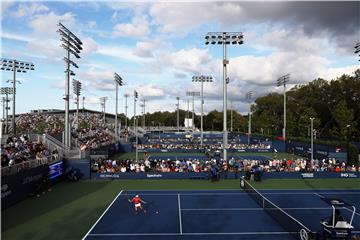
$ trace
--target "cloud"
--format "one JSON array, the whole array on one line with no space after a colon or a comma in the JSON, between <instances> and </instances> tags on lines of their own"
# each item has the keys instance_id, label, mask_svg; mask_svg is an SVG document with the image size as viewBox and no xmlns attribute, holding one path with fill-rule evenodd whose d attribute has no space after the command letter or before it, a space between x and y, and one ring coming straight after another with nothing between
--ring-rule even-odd
<instances>
[{"instance_id":1,"label":"cloud","mask_svg":"<svg viewBox=\"0 0 360 240\"><path fill-rule=\"evenodd\" d=\"M98 49L97 53L107 56L123 59L130 61L138 62L140 61L144 61L144 59L140 57L135 55L133 49L129 47L121 46L116 46L100 45L99 47L98 45Z\"/></svg>"},{"instance_id":2,"label":"cloud","mask_svg":"<svg viewBox=\"0 0 360 240\"><path fill-rule=\"evenodd\" d=\"M240 4L234 3L207 2L205 3L155 3L150 7L149 14L154 18L153 22L158 26L161 31L168 33L172 33L176 35L182 35L190 32L205 23L214 22L218 22L223 25L232 25L238 22L238 18L244 13Z\"/></svg>"},{"instance_id":3,"label":"cloud","mask_svg":"<svg viewBox=\"0 0 360 240\"><path fill-rule=\"evenodd\" d=\"M57 26L58 23L61 22L68 27L69 25L71 26L75 21L75 16L72 12L68 12L62 15L58 15L53 12L50 12L46 14L40 14L36 15L35 14L31 21L30 19L29 25L35 33L36 34L42 34L42 38L45 34L49 36L53 36L57 35L56 31L58 27Z\"/></svg>"},{"instance_id":4,"label":"cloud","mask_svg":"<svg viewBox=\"0 0 360 240\"><path fill-rule=\"evenodd\" d=\"M157 86L150 84L146 84L144 85L139 85L139 86L136 90L138 91L140 98L151 99L161 99L165 97L165 90L163 87Z\"/></svg>"},{"instance_id":5,"label":"cloud","mask_svg":"<svg viewBox=\"0 0 360 240\"><path fill-rule=\"evenodd\" d=\"M130 37L134 38L143 37L147 36L150 32L149 22L148 21L145 15L135 15L132 19L130 23L120 23L115 25L113 29L113 35L121 37Z\"/></svg>"},{"instance_id":6,"label":"cloud","mask_svg":"<svg viewBox=\"0 0 360 240\"><path fill-rule=\"evenodd\" d=\"M172 52L163 53L159 55L158 60L161 64L161 65L170 67L175 70L185 71L191 73L198 73L205 72L207 67L206 64L210 63L212 58L207 49L190 48L192 49L182 49L176 52Z\"/></svg>"},{"instance_id":7,"label":"cloud","mask_svg":"<svg viewBox=\"0 0 360 240\"><path fill-rule=\"evenodd\" d=\"M8 10L9 10L12 5L14 5L15 1L9 0L7 1L1 1L0 3L1 15L1 19L2 19L8 16L9 12Z\"/></svg>"},{"instance_id":8,"label":"cloud","mask_svg":"<svg viewBox=\"0 0 360 240\"><path fill-rule=\"evenodd\" d=\"M93 39L89 37L84 37L86 38L82 38L83 46L83 52L82 50L81 54L86 55L90 55L92 53L97 51L98 49L98 45Z\"/></svg>"},{"instance_id":9,"label":"cloud","mask_svg":"<svg viewBox=\"0 0 360 240\"><path fill-rule=\"evenodd\" d=\"M50 9L46 6L42 4L36 3L28 4L22 3L24 4L19 4L17 11L12 13L12 16L16 18L20 18L29 16L31 17L32 15L44 12L48 12L49 10Z\"/></svg>"},{"instance_id":10,"label":"cloud","mask_svg":"<svg viewBox=\"0 0 360 240\"><path fill-rule=\"evenodd\" d=\"M0 31L0 37L3 38L11 40L13 40L25 42L29 42L34 40L34 38L32 38L32 37L20 34L8 32Z\"/></svg>"},{"instance_id":11,"label":"cloud","mask_svg":"<svg viewBox=\"0 0 360 240\"><path fill-rule=\"evenodd\" d=\"M137 42L136 45L135 49L133 51L134 54L139 57L146 58L150 58L154 57L153 52L159 45L158 43L152 42Z\"/></svg>"}]
</instances>

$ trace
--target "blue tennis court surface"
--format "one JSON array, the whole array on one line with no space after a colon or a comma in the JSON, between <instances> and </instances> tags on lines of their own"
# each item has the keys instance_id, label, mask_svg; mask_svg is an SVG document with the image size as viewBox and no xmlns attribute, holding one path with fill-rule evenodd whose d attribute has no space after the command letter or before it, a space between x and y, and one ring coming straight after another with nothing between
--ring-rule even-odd
<instances>
[{"instance_id":1,"label":"blue tennis court surface","mask_svg":"<svg viewBox=\"0 0 360 240\"><path fill-rule=\"evenodd\" d=\"M119 194L94 224L83 239L122 239L152 240L163 239L186 239L190 240L207 239L265 239L276 240L295 239L292 235L285 230L246 193L241 190L187 191L129 191L119 190ZM307 227L313 231L320 231L320 219L327 219L331 214L331 207L321 200L320 196L339 198L352 204L358 209L353 222L354 232L360 235L360 190L323 190L319 191L299 190L267 190L260 192L266 197ZM128 198L132 198L137 193L147 204L147 213L135 214L133 204L128 202ZM343 209L342 214L347 221L351 218L351 210Z\"/></svg>"}]
</instances>

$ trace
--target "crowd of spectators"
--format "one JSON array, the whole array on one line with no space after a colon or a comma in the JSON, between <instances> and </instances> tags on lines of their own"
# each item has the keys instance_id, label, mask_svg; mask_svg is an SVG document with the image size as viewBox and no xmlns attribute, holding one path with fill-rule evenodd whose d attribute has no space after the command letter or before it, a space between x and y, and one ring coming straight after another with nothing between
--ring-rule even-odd
<instances>
[{"instance_id":1,"label":"crowd of spectators","mask_svg":"<svg viewBox=\"0 0 360 240\"><path fill-rule=\"evenodd\" d=\"M19 136L9 137L5 145L1 145L1 167L7 167L11 166L31 160L42 160L47 158L50 156L57 157L57 152L51 152L44 146L42 142L31 142L26 135L21 135Z\"/></svg>"},{"instance_id":2,"label":"crowd of spectators","mask_svg":"<svg viewBox=\"0 0 360 240\"><path fill-rule=\"evenodd\" d=\"M102 173L113 173L136 172L209 172L212 166L216 165L221 172L239 172L248 171L255 167L264 172L346 172L344 171L353 172L360 171L360 168L353 166L347 166L345 162L337 162L331 159L327 160L315 161L312 165L309 160L303 159L288 160L272 159L263 161L259 160L243 159L231 158L227 161L212 159L179 159L175 160L165 159L147 159L135 160L131 159L123 160L113 160L100 158L92 161L92 171Z\"/></svg>"},{"instance_id":3,"label":"crowd of spectators","mask_svg":"<svg viewBox=\"0 0 360 240\"><path fill-rule=\"evenodd\" d=\"M170 143L166 142L168 143L156 143L138 144L138 149L142 150L151 149L161 149L163 150L168 149L166 150L172 149L170 150L177 149L208 149L217 150L222 148L222 144L221 143L209 144L205 141L202 147L201 144L197 142L183 143ZM239 150L250 149L271 149L271 145L267 144L259 143L261 144L249 144L251 145L240 143L231 143L229 144L228 145L229 149ZM136 148L136 145L133 147Z\"/></svg>"},{"instance_id":4,"label":"crowd of spectators","mask_svg":"<svg viewBox=\"0 0 360 240\"><path fill-rule=\"evenodd\" d=\"M114 139L108 132L108 128L103 118L102 114L91 113L87 112L83 113L79 112L79 121L76 118L76 114L70 114L71 132L75 145L80 147L82 150L95 148L112 143ZM51 134L61 133L64 129L64 114L44 113L32 113L21 115L17 121L17 130L21 133L35 133L42 134L46 133ZM79 126L76 125L79 122ZM123 133L127 135L127 132Z\"/></svg>"}]
</instances>

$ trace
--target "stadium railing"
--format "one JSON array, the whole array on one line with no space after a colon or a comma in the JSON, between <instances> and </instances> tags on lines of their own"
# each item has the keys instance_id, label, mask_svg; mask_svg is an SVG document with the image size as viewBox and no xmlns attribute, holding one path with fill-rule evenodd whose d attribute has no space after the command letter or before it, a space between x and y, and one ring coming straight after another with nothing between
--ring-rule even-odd
<instances>
[{"instance_id":1,"label":"stadium railing","mask_svg":"<svg viewBox=\"0 0 360 240\"><path fill-rule=\"evenodd\" d=\"M49 156L41 158L42 159L36 159L32 160L24 161L21 163L15 164L11 166L7 167L2 167L1 170L1 176L7 176L15 174L20 172L23 170L38 167L38 166L50 164L54 162L59 161L59 155L55 154L50 156Z\"/></svg>"}]
</instances>

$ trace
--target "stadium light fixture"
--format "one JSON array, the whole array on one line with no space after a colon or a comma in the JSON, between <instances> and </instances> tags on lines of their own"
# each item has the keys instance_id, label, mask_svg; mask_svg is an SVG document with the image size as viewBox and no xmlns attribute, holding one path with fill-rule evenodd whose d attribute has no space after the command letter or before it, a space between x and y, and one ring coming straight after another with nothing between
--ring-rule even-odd
<instances>
[{"instance_id":1,"label":"stadium light fixture","mask_svg":"<svg viewBox=\"0 0 360 240\"><path fill-rule=\"evenodd\" d=\"M277 87L280 87L282 84L284 87L283 93L284 97L284 102L283 106L284 110L284 116L283 131L283 135L282 135L284 142L286 139L286 85L289 81L290 77L290 74L288 74L281 76L277 81Z\"/></svg>"},{"instance_id":2,"label":"stadium light fixture","mask_svg":"<svg viewBox=\"0 0 360 240\"><path fill-rule=\"evenodd\" d=\"M251 122L252 114L251 105L251 101L253 93L253 91L250 91L246 93L246 98L248 101L249 105L248 122L248 145L250 145L250 141L251 131L252 133L251 128Z\"/></svg>"},{"instance_id":3,"label":"stadium light fixture","mask_svg":"<svg viewBox=\"0 0 360 240\"><path fill-rule=\"evenodd\" d=\"M313 144L314 139L314 135L313 122L315 118L311 117L310 116L311 126L311 130L310 128L311 136L311 165L313 168L314 158L314 142Z\"/></svg>"},{"instance_id":4,"label":"stadium light fixture","mask_svg":"<svg viewBox=\"0 0 360 240\"><path fill-rule=\"evenodd\" d=\"M180 97L176 97L177 103L176 105L177 109L177 127L178 133L180 131L179 116L179 103Z\"/></svg>"},{"instance_id":5,"label":"stadium light fixture","mask_svg":"<svg viewBox=\"0 0 360 240\"><path fill-rule=\"evenodd\" d=\"M209 83L209 82L213 82L213 78L212 76L208 76L200 75L198 76L193 76L192 78L192 82L200 82L201 84L201 147L203 147L203 107L204 103L203 92L203 86L204 82Z\"/></svg>"},{"instance_id":6,"label":"stadium light fixture","mask_svg":"<svg viewBox=\"0 0 360 240\"><path fill-rule=\"evenodd\" d=\"M357 42L355 46L354 49L355 47L355 52L353 53L358 54L359 52L359 58L360 56L360 42L358 42L358 44ZM359 60L360 62L360 57Z\"/></svg>"},{"instance_id":7,"label":"stadium light fixture","mask_svg":"<svg viewBox=\"0 0 360 240\"><path fill-rule=\"evenodd\" d=\"M243 38L243 32L209 32L205 37L205 44L207 45L211 43L213 45L218 44L223 46L223 78L223 158L225 162L227 159L228 137L227 124L227 85L228 81L227 74L227 64L229 64L229 60L227 58L227 45L240 45L244 43Z\"/></svg>"},{"instance_id":8,"label":"stadium light fixture","mask_svg":"<svg viewBox=\"0 0 360 240\"><path fill-rule=\"evenodd\" d=\"M8 71L12 71L13 73L13 79L9 81L13 84L13 87L14 91L12 92L13 96L12 103L12 128L13 134L16 134L15 114L16 106L16 82L20 83L20 82L16 80L16 73L26 73L35 69L35 65L33 63L29 62L22 61L14 59L1 58L0 62L1 70Z\"/></svg>"},{"instance_id":9,"label":"stadium light fixture","mask_svg":"<svg viewBox=\"0 0 360 240\"><path fill-rule=\"evenodd\" d=\"M79 99L80 101L79 96L81 95L81 91L82 83L78 80L73 79L73 83L72 81L73 87L73 93L75 94L76 98L77 111L76 112L77 125L77 129L79 129Z\"/></svg>"},{"instance_id":10,"label":"stadium light fixture","mask_svg":"<svg viewBox=\"0 0 360 240\"><path fill-rule=\"evenodd\" d=\"M100 100L100 104L102 109L103 114L104 124L106 124L106 102L108 99L108 97L102 97L98 100Z\"/></svg>"},{"instance_id":11,"label":"stadium light fixture","mask_svg":"<svg viewBox=\"0 0 360 240\"><path fill-rule=\"evenodd\" d=\"M194 107L194 102L195 96L200 96L200 92L193 91L190 91L186 92L187 97L188 96L191 96L192 98L192 129L194 130L195 127L194 122L194 114L195 116L194 110L195 112Z\"/></svg>"},{"instance_id":12,"label":"stadium light fixture","mask_svg":"<svg viewBox=\"0 0 360 240\"><path fill-rule=\"evenodd\" d=\"M114 75L115 87L116 91L115 104L115 133L118 137L119 128L118 130L118 86L123 86L123 80L115 71Z\"/></svg>"},{"instance_id":13,"label":"stadium light fixture","mask_svg":"<svg viewBox=\"0 0 360 240\"><path fill-rule=\"evenodd\" d=\"M138 140L137 125L136 108L136 103L138 99L138 93L135 89L134 91L134 128L136 143L136 161L138 161Z\"/></svg>"},{"instance_id":14,"label":"stadium light fixture","mask_svg":"<svg viewBox=\"0 0 360 240\"><path fill-rule=\"evenodd\" d=\"M125 127L127 130L127 124L128 126L127 119L127 111L128 107L127 102L127 98L131 95L127 94L124 94L125 100Z\"/></svg>"},{"instance_id":15,"label":"stadium light fixture","mask_svg":"<svg viewBox=\"0 0 360 240\"><path fill-rule=\"evenodd\" d=\"M5 134L8 134L8 110L11 108L8 105L8 104L10 101L9 95L12 94L13 94L13 88L7 87L4 87L0 88L0 93L1 95L5 95L6 96L2 98L3 104L3 117L5 121Z\"/></svg>"},{"instance_id":16,"label":"stadium light fixture","mask_svg":"<svg viewBox=\"0 0 360 240\"><path fill-rule=\"evenodd\" d=\"M78 65L73 61L72 61L70 57L73 56L77 59L80 59L80 53L82 49L83 51L82 45L82 41L73 33L60 22L59 21L57 31L60 35L61 47L66 50L66 57L63 58L66 64L66 68L65 73L66 73L65 92L65 98L64 96L65 104L65 132L64 145L71 149L71 139L70 126L69 111L70 81L70 76L75 76L75 73L70 69L70 65L75 66L73 67L78 68Z\"/></svg>"}]
</instances>

